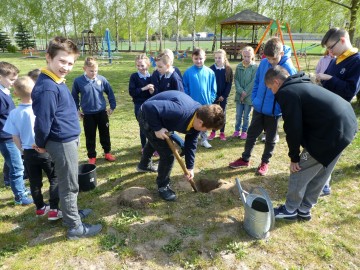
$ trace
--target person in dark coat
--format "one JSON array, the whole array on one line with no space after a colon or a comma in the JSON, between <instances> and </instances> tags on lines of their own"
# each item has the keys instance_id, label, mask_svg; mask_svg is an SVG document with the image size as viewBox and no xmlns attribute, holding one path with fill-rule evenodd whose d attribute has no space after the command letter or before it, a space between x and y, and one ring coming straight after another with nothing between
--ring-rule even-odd
<instances>
[{"instance_id":1,"label":"person in dark coat","mask_svg":"<svg viewBox=\"0 0 360 270\"><path fill-rule=\"evenodd\" d=\"M324 185L334 168L343 150L351 143L358 129L357 119L351 104L341 97L316 84L312 84L309 78L303 72L290 76L286 69L277 66L268 70L265 76L265 83L272 91L281 109L284 122L284 129L289 150L290 164L290 173L286 203L274 209L275 218L311 220L310 210L316 203Z\"/></svg>"}]
</instances>

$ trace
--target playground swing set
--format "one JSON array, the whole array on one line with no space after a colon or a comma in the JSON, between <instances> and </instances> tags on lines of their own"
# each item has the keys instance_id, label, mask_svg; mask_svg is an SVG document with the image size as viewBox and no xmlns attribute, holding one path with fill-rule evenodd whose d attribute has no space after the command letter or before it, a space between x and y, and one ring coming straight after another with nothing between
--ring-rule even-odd
<instances>
[{"instance_id":1,"label":"playground swing set","mask_svg":"<svg viewBox=\"0 0 360 270\"><path fill-rule=\"evenodd\" d=\"M296 50L294 44L290 28L289 23L284 24L283 27L277 19L276 24L277 28L276 26L277 31L276 34L281 40L284 45L284 40L283 35L282 28L287 30L291 42L293 53L294 51L294 55L296 62L297 70L300 71L300 67L298 59L298 55L302 56L306 56L306 52L318 46L320 46L320 44L314 43L307 47ZM255 50L255 54L257 53L264 39L271 28L274 22L272 21L271 20L265 31L258 45Z\"/></svg>"}]
</instances>

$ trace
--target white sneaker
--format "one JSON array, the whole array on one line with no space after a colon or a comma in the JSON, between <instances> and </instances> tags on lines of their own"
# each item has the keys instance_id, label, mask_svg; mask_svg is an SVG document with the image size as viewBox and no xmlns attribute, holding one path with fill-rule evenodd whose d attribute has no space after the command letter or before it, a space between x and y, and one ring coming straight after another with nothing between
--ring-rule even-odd
<instances>
[{"instance_id":1,"label":"white sneaker","mask_svg":"<svg viewBox=\"0 0 360 270\"><path fill-rule=\"evenodd\" d=\"M266 140L266 135L264 132L261 138L261 142L265 142Z\"/></svg>"},{"instance_id":2,"label":"white sneaker","mask_svg":"<svg viewBox=\"0 0 360 270\"><path fill-rule=\"evenodd\" d=\"M280 135L276 134L275 141L275 143L278 143L279 141L279 136Z\"/></svg>"},{"instance_id":3,"label":"white sneaker","mask_svg":"<svg viewBox=\"0 0 360 270\"><path fill-rule=\"evenodd\" d=\"M205 140L201 142L201 146L202 146L208 149L211 148L212 148L212 147L207 140Z\"/></svg>"}]
</instances>

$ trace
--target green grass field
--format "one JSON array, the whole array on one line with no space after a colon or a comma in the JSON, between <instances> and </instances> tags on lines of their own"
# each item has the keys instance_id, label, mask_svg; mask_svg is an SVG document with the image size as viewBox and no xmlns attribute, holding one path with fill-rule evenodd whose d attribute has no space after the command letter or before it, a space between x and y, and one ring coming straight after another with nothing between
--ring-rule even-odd
<instances>
[{"instance_id":1,"label":"green grass field","mask_svg":"<svg viewBox=\"0 0 360 270\"><path fill-rule=\"evenodd\" d=\"M128 92L128 81L131 73L135 72L134 54L124 53L110 65L107 60L100 60L99 73L106 77L114 89L118 105L110 120L112 151L118 158L114 163L103 161L101 148L98 143L97 186L93 191L79 194L78 203L81 208L92 208L95 212L85 220L89 223L101 222L104 228L100 235L92 238L68 242L65 237L66 230L59 221L50 222L45 218L36 218L34 206L14 206L12 191L4 187L0 174L0 269L174 269L360 269L360 201L359 174L360 140L358 136L344 152L332 176L332 195L321 198L312 212L313 219L306 223L278 221L268 239L256 240L247 235L242 226L244 210L237 189L233 186L237 176L246 190L259 185L266 189L275 205L283 203L286 195L289 166L288 150L281 122L279 131L280 139L270 163L270 170L268 176L260 177L254 174L263 150L263 145L260 141L253 150L252 162L249 168L235 170L228 168L228 163L238 158L243 150L244 142L230 137L234 130L235 114L233 89L229 99L226 130L228 140L224 143L217 138L212 141L213 148L208 150L199 147L196 158L195 179L223 179L228 187L212 193L194 193L188 183L183 180L181 168L176 162L172 174L172 184L178 196L177 202L166 202L158 198L154 174L140 174L134 171L142 153L138 134L139 129L133 113L133 105ZM131 187L146 187L154 196L154 200L147 208L137 209L120 205L118 199L120 192ZM45 58L24 58L20 55L0 54L1 60L10 62L19 67L22 76L32 69L45 66ZM299 58L301 68L309 73L313 71L319 57ZM84 58L80 58L66 81L70 88L74 78L82 74L82 64ZM84 134L82 132L79 153L80 163L87 163ZM191 65L191 60L187 58L180 61L175 59L175 64L182 72ZM44 197L48 200L48 183L44 178ZM209 67L214 61L210 54L206 63ZM354 103L354 107L360 121L360 110ZM238 61L231 61L231 66L235 69ZM4 161L0 157L0 167Z\"/></svg>"}]
</instances>

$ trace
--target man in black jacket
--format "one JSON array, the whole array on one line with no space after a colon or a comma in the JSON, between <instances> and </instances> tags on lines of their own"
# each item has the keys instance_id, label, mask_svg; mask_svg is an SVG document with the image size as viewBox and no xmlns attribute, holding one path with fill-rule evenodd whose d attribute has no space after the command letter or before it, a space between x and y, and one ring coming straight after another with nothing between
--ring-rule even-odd
<instances>
[{"instance_id":1,"label":"man in black jacket","mask_svg":"<svg viewBox=\"0 0 360 270\"><path fill-rule=\"evenodd\" d=\"M317 85L311 83L309 78L303 72L290 76L288 72L279 65L268 70L265 77L265 83L272 91L282 110L287 143L289 148L290 168L291 173L289 179L288 190L285 204L274 209L275 218L311 220L310 210L317 200L327 179L331 174L342 152L352 141L358 128L356 116L350 103L333 93Z\"/></svg>"}]
</instances>

